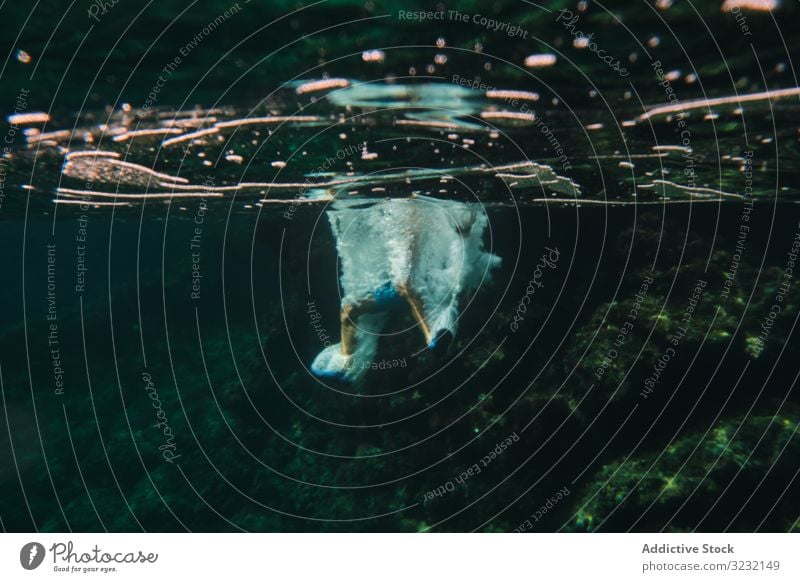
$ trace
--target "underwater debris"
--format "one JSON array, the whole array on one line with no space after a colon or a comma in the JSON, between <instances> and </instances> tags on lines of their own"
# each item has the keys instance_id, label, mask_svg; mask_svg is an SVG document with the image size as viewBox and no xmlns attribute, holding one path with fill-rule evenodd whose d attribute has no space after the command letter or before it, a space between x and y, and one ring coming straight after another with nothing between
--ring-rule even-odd
<instances>
[{"instance_id":1,"label":"underwater debris","mask_svg":"<svg viewBox=\"0 0 800 582\"><path fill-rule=\"evenodd\" d=\"M341 341L326 348L315 358L310 369L319 376L355 381L364 375L369 366L363 365L374 360L380 334L391 312L399 308L409 309L428 347L432 349L446 332L455 335L459 316L459 302L463 295L479 287L500 263L500 258L483 250L483 234L489 223L486 214L470 204L421 197L413 199L383 201L367 208L340 201L327 214L336 242L341 268Z\"/></svg>"}]
</instances>

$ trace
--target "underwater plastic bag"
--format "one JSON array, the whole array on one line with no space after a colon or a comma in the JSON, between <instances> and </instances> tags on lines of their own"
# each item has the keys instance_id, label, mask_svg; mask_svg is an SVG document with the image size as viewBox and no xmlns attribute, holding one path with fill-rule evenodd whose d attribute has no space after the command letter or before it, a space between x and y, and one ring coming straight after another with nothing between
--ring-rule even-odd
<instances>
[{"instance_id":1,"label":"underwater plastic bag","mask_svg":"<svg viewBox=\"0 0 800 582\"><path fill-rule=\"evenodd\" d=\"M365 206L363 201L338 201L327 214L336 242L340 265L340 281L343 293L341 302L343 311L350 309L355 313L354 350L344 356L341 343L332 345L319 354L312 364L312 371L319 376L332 376L352 381L363 375L377 353L379 336L391 310L404 303L413 310L417 308L429 347L434 347L437 338L444 332L456 333L459 302L464 293L473 291L490 277L491 270L500 264L500 258L485 251L483 237L489 222L482 205L420 197L406 199L392 199Z\"/></svg>"}]
</instances>

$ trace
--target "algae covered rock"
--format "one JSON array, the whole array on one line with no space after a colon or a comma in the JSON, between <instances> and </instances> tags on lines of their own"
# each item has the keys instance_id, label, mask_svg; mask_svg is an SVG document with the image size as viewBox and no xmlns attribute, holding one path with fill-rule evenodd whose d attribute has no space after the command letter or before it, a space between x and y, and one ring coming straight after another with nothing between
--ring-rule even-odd
<instances>
[{"instance_id":1,"label":"algae covered rock","mask_svg":"<svg viewBox=\"0 0 800 582\"><path fill-rule=\"evenodd\" d=\"M797 527L797 508L793 501L797 498L798 488L795 478L800 445L797 417L777 415L744 418L717 423L706 432L693 433L676 440L661 450L617 460L604 466L583 490L568 527L572 531L749 531L788 531Z\"/></svg>"}]
</instances>

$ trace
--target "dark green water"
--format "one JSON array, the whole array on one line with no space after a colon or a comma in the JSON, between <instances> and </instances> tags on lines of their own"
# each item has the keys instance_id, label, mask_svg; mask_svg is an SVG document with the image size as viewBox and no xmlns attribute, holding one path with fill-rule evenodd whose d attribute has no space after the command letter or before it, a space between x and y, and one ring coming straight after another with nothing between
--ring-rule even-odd
<instances>
[{"instance_id":1,"label":"dark green water","mask_svg":"<svg viewBox=\"0 0 800 582\"><path fill-rule=\"evenodd\" d=\"M796 245L800 230L797 96L700 105L696 102L795 88L795 5L785 2L772 15L743 10L744 21L720 9L722 2L674 2L665 10L643 2L577 5L467 2L422 6L394 3L129 3L121 1L92 20L89 3L4 4L3 112L49 112L49 121L6 121L0 223L3 264L0 341L0 523L5 531L784 531L797 530L799 454ZM483 244L503 261L479 287L461 297L459 327L450 344L426 351L410 311L393 313L370 370L354 384L316 377L309 369L328 338L339 342L342 259L325 212L344 200L366 210L391 198L466 204L489 219ZM622 77L590 48L575 47L561 7L578 16L574 24L630 72ZM419 22L398 13L422 9L445 12L446 18ZM556 54L553 67L525 68L530 54ZM311 92L302 82L342 78L339 87ZM382 49L384 60L366 61L361 51ZM559 260L546 268L540 260L554 248ZM672 103L683 108L661 114L656 108ZM493 32L483 17L504 25Z\"/></svg>"}]
</instances>

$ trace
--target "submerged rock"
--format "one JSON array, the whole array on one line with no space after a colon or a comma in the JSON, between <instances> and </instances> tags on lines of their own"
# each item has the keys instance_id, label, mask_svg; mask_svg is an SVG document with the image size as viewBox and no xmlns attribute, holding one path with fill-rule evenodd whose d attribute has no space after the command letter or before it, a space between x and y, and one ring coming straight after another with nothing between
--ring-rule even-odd
<instances>
[{"instance_id":1,"label":"submerged rock","mask_svg":"<svg viewBox=\"0 0 800 582\"><path fill-rule=\"evenodd\" d=\"M604 466L584 489L567 527L570 531L759 531L766 527L769 531L789 531L796 528L797 512L792 500L797 498L796 463L800 450L797 415L776 415L745 418L717 423L705 433L692 433L677 440L660 451L647 453L628 459L622 458Z\"/></svg>"}]
</instances>

